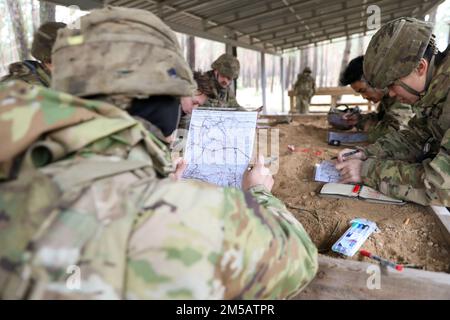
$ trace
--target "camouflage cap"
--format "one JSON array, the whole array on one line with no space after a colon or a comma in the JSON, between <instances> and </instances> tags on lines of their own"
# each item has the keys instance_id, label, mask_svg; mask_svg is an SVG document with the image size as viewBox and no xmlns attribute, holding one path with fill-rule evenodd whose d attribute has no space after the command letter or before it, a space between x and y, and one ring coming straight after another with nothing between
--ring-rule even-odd
<instances>
[{"instance_id":1,"label":"camouflage cap","mask_svg":"<svg viewBox=\"0 0 450 320\"><path fill-rule=\"evenodd\" d=\"M108 7L101 9L95 10L80 19L80 29L66 29L59 33L53 51L53 59L54 69L52 83L52 87L57 90L84 97L96 95L119 95L142 98L155 95L190 96L194 92L196 85L189 67L183 56L175 33L155 15L150 11L120 7Z\"/></svg>"},{"instance_id":2,"label":"camouflage cap","mask_svg":"<svg viewBox=\"0 0 450 320\"><path fill-rule=\"evenodd\" d=\"M46 22L40 26L38 30L35 32L32 44L31 53L33 57L42 62L48 63L52 61L51 60L52 48L55 42L57 35L58 30L66 27L66 24L61 22Z\"/></svg>"},{"instance_id":3,"label":"camouflage cap","mask_svg":"<svg viewBox=\"0 0 450 320\"><path fill-rule=\"evenodd\" d=\"M303 73L312 73L312 69L311 71L310 67L305 67L303 71Z\"/></svg>"},{"instance_id":4,"label":"camouflage cap","mask_svg":"<svg viewBox=\"0 0 450 320\"><path fill-rule=\"evenodd\" d=\"M216 70L222 75L228 77L232 79L237 79L239 76L240 68L240 64L237 58L229 54L223 54L212 63L211 68Z\"/></svg>"},{"instance_id":5,"label":"camouflage cap","mask_svg":"<svg viewBox=\"0 0 450 320\"><path fill-rule=\"evenodd\" d=\"M433 24L412 18L406 17L402 17L389 22L380 28L372 38L366 51L363 66L365 79L374 87L379 88L384 88L391 84L396 80L410 74L423 56L430 41L432 34Z\"/></svg>"}]
</instances>

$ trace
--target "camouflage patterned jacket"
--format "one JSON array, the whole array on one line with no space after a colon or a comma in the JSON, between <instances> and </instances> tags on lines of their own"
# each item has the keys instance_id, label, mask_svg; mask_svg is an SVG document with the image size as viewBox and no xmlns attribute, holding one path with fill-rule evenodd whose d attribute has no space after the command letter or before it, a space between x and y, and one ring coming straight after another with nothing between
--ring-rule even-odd
<instances>
[{"instance_id":1,"label":"camouflage patterned jacket","mask_svg":"<svg viewBox=\"0 0 450 320\"><path fill-rule=\"evenodd\" d=\"M183 298L196 299L285 298L296 294L310 282L317 270L317 250L301 225L279 200L261 186L255 186L245 193L233 188L223 189L205 183L190 181L175 182L162 177L172 170L171 163L164 146L123 110L102 102L84 100L48 89L19 82L11 82L0 86L0 134L2 142L0 162L5 177L13 174L18 177L0 184L0 299L67 299L166 299Z\"/></svg>"},{"instance_id":2,"label":"camouflage patterned jacket","mask_svg":"<svg viewBox=\"0 0 450 320\"><path fill-rule=\"evenodd\" d=\"M305 96L310 97L314 96L315 92L315 81L313 77L311 75L307 74L300 74L298 77L293 89L296 96Z\"/></svg>"},{"instance_id":3,"label":"camouflage patterned jacket","mask_svg":"<svg viewBox=\"0 0 450 320\"><path fill-rule=\"evenodd\" d=\"M51 77L50 72L46 66L41 63L37 61L31 60L25 60L23 61L14 63L9 65L9 73L0 79L0 82L3 82L15 80L21 80L26 82L30 84L39 85L46 87L50 87L51 81Z\"/></svg>"},{"instance_id":4,"label":"camouflage patterned jacket","mask_svg":"<svg viewBox=\"0 0 450 320\"><path fill-rule=\"evenodd\" d=\"M362 179L364 183L379 190L388 195L425 205L450 205L450 153L450 50L446 49L443 60L436 68L434 75L426 93L421 99L412 106L415 116L408 124L408 129L390 133L364 149L369 158L362 165Z\"/></svg>"},{"instance_id":5,"label":"camouflage patterned jacket","mask_svg":"<svg viewBox=\"0 0 450 320\"><path fill-rule=\"evenodd\" d=\"M213 70L211 70L205 73L208 75L214 89L214 97L209 97L203 107L222 108L235 108L239 111L247 111L245 108L239 105L235 97L235 94L231 86L226 89L222 88L217 81Z\"/></svg>"},{"instance_id":6,"label":"camouflage patterned jacket","mask_svg":"<svg viewBox=\"0 0 450 320\"><path fill-rule=\"evenodd\" d=\"M378 108L378 112L372 112L367 114L363 114L361 119L357 125L357 129L364 129L367 123L373 123L368 129L368 142L373 143L378 139L382 137L388 133L406 129L409 121L413 116L413 113L410 105L401 103L386 95L380 102Z\"/></svg>"}]
</instances>

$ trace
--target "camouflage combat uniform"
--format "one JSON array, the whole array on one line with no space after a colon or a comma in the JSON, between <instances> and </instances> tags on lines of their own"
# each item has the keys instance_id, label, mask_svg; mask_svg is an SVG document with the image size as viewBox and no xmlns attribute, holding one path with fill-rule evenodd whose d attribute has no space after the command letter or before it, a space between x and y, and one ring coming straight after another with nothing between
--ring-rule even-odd
<instances>
[{"instance_id":1,"label":"camouflage combat uniform","mask_svg":"<svg viewBox=\"0 0 450 320\"><path fill-rule=\"evenodd\" d=\"M450 51L448 47L441 55L442 60L434 68L434 75L430 76L430 82L426 91L412 107L416 116L409 122L408 129L390 133L364 149L369 159L363 162L361 175L364 183L379 190L388 195L425 205L450 205L450 93ZM402 18L393 21L379 30L372 39L368 49L364 63L364 72L368 81L372 81L375 87L384 87L390 84L394 80L409 74L416 66L430 40L433 25L410 18ZM397 33L399 41L393 44L392 35L395 29L403 24L403 29ZM391 51L387 51L387 58L379 53L385 49L386 43L393 45ZM411 38L414 34L415 45L410 47ZM387 70L376 70L375 65ZM377 65L378 59L383 61ZM408 57L402 59L403 54ZM407 36L401 33L406 32ZM430 67L435 63L430 63Z\"/></svg>"},{"instance_id":2,"label":"camouflage combat uniform","mask_svg":"<svg viewBox=\"0 0 450 320\"><path fill-rule=\"evenodd\" d=\"M410 105L402 103L388 96L384 96L380 102L378 107L378 111L362 115L361 119L356 126L359 129L363 130L367 123L372 123L367 130L368 138L368 142L373 143L380 138L391 132L397 132L395 131L406 129L409 121L413 115Z\"/></svg>"},{"instance_id":3,"label":"camouflage combat uniform","mask_svg":"<svg viewBox=\"0 0 450 320\"><path fill-rule=\"evenodd\" d=\"M208 71L205 75L210 78L210 85L213 89L213 93L208 99L204 106L204 107L219 108L235 108L240 111L246 111L246 109L239 105L236 99L234 91L231 85L227 88L221 87L215 75L214 70L216 70L222 75L234 80L238 78L240 70L240 65L238 59L231 55L227 54L223 54L213 62L211 66L212 70Z\"/></svg>"},{"instance_id":4,"label":"camouflage combat uniform","mask_svg":"<svg viewBox=\"0 0 450 320\"><path fill-rule=\"evenodd\" d=\"M50 87L51 81L51 73L44 63L51 63L51 53L56 37L58 30L64 28L66 24L58 22L48 22L41 25L34 35L31 51L32 56L40 61L32 60L26 60L14 63L9 66L9 73L0 80L0 82L3 82L15 80L21 80L31 84L40 85L46 87Z\"/></svg>"},{"instance_id":5,"label":"camouflage combat uniform","mask_svg":"<svg viewBox=\"0 0 450 320\"><path fill-rule=\"evenodd\" d=\"M23 165L15 181L0 184L0 206L3 221L0 236L2 298L23 298L26 290L32 289L27 298L131 298L168 299L175 298L198 299L284 298L299 292L313 277L317 268L317 251L304 229L279 200L261 186L253 187L247 194L232 188L223 189L204 183L190 181L178 182L157 178L155 170L166 175L171 167L163 146L124 111L105 103L83 100L47 89L27 86L20 83L9 83L1 88L0 100L5 102L0 112L1 136L4 143L1 159L4 168L14 168L14 160L23 155ZM82 279L81 290L70 290L64 285L68 275L65 270L72 265L79 266ZM45 139L36 139L44 134ZM32 286L32 279L38 282Z\"/></svg>"},{"instance_id":6,"label":"camouflage combat uniform","mask_svg":"<svg viewBox=\"0 0 450 320\"><path fill-rule=\"evenodd\" d=\"M246 111L246 109L239 105L236 99L234 91L230 85L228 88L222 88L216 79L214 74L214 70L211 70L205 73L208 75L212 84L214 88L214 97L208 97L207 102L202 106L206 107L217 108L235 108L240 111Z\"/></svg>"},{"instance_id":7,"label":"camouflage combat uniform","mask_svg":"<svg viewBox=\"0 0 450 320\"><path fill-rule=\"evenodd\" d=\"M296 97L296 107L298 112L303 114L308 112L311 99L315 93L315 82L314 78L310 75L311 71L307 66L302 73L303 74L299 74L296 82L294 85L294 94Z\"/></svg>"},{"instance_id":8,"label":"camouflage combat uniform","mask_svg":"<svg viewBox=\"0 0 450 320\"><path fill-rule=\"evenodd\" d=\"M317 250L300 223L289 213L284 205L261 185L254 186L247 192L191 181L176 182L164 177L173 170L167 148L123 109L103 102L87 100L41 87L28 85L21 82L10 82L0 87L0 135L2 139L1 167L3 176L18 178L0 184L0 298L157 299L248 299L285 298L296 294L310 282L317 270ZM139 53L145 48L155 55L166 56L170 73L159 80L161 85L172 83L172 89L179 95L186 96L194 81L187 76L177 79L172 76L190 70L183 60L174 33L149 11L110 7L94 11L82 18L82 23L90 33L103 26L102 21L114 32L114 44L124 44L124 52L131 47ZM68 71L77 66L70 63L70 51L86 50L79 41L73 49L64 45L74 31L70 30L60 38L63 50L57 52L59 63L67 62ZM53 81L59 87L67 85L70 90L98 90L94 81L89 88L71 86L63 81L64 76L73 75L55 73ZM129 43L129 30L136 32L143 31L138 43ZM157 70L158 66L149 60L140 67L144 70ZM161 41L153 40L150 44L165 43L152 49L145 41L159 36ZM111 21L122 21L128 19L128 23L115 26ZM158 28L165 37L150 32ZM117 72L104 68L97 76L102 77L101 72ZM106 54L104 48L99 47L99 53ZM145 29L145 22L154 27ZM144 83L133 78L139 86ZM137 63L126 59L124 63ZM85 33L84 41L90 41ZM89 55L95 58L97 51Z\"/></svg>"},{"instance_id":9,"label":"camouflage combat uniform","mask_svg":"<svg viewBox=\"0 0 450 320\"><path fill-rule=\"evenodd\" d=\"M41 63L37 61L29 60L18 62L12 64L8 66L9 73L0 79L0 82L3 82L15 80L21 80L26 82L30 84L39 85L47 87L50 87L51 81L51 76L50 71Z\"/></svg>"}]
</instances>

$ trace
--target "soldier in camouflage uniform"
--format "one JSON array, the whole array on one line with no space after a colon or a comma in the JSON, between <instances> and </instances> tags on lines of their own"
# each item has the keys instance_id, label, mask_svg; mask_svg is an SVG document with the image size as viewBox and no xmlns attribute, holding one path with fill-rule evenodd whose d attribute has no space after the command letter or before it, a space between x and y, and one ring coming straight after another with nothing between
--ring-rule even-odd
<instances>
[{"instance_id":1,"label":"soldier in camouflage uniform","mask_svg":"<svg viewBox=\"0 0 450 320\"><path fill-rule=\"evenodd\" d=\"M233 81L238 78L240 70L240 64L237 58L229 54L222 54L211 65L212 70L205 73L209 78L210 83L214 90L213 96L208 98L205 107L218 108L233 108L242 111L246 111L246 109L239 105L235 97L235 94L231 86Z\"/></svg>"},{"instance_id":2,"label":"soldier in camouflage uniform","mask_svg":"<svg viewBox=\"0 0 450 320\"><path fill-rule=\"evenodd\" d=\"M81 17L81 30L65 30L58 35L53 56L55 67L52 86L69 94L15 81L0 85L0 135L2 142L0 165L5 181L0 184L0 299L70 299L248 299L285 298L296 294L310 282L317 270L317 250L301 225L278 199L269 192L274 182L260 158L257 165L246 174L242 185L244 192L231 188L222 188L196 181L175 181L165 177L174 170L166 146L126 112L134 103L152 109L154 99L191 95L195 87L189 67L183 58L174 32L153 14L143 10L108 7ZM157 106L165 114L172 105ZM104 101L114 101L116 106Z\"/></svg>"},{"instance_id":3,"label":"soldier in camouflage uniform","mask_svg":"<svg viewBox=\"0 0 450 320\"><path fill-rule=\"evenodd\" d=\"M390 95L405 103L411 103L416 116L408 123L408 129L390 133L373 144L361 149L361 152L344 162L342 154L349 150L343 150L338 157L341 162L337 166L343 175L343 182L354 183L363 183L391 196L425 205L450 205L450 154L450 51L449 47L442 53L437 51L432 33L433 24L412 18L399 18L383 26L372 38L366 53L364 63L364 75L371 85L378 88L388 87Z\"/></svg>"},{"instance_id":4,"label":"soldier in camouflage uniform","mask_svg":"<svg viewBox=\"0 0 450 320\"><path fill-rule=\"evenodd\" d=\"M385 90L373 88L368 84L363 75L363 66L364 56L359 56L351 61L343 73L340 80L340 86L350 85L352 89L361 94L363 98L375 103L379 103L377 112L373 112L365 114L351 115L345 118L348 124L353 125L360 130L366 131L368 135L368 142L373 143L379 138L390 132L394 132L406 128L409 121L413 115L410 105L404 104L389 96Z\"/></svg>"},{"instance_id":5,"label":"soldier in camouflage uniform","mask_svg":"<svg viewBox=\"0 0 450 320\"><path fill-rule=\"evenodd\" d=\"M47 22L39 27L38 31L34 35L31 51L32 56L38 60L26 60L19 62L12 63L8 68L10 72L0 80L2 82L13 80L21 80L31 84L39 85L49 87L51 83L51 71L52 67L51 54L58 30L66 27L66 24L58 22Z\"/></svg>"},{"instance_id":6,"label":"soldier in camouflage uniform","mask_svg":"<svg viewBox=\"0 0 450 320\"><path fill-rule=\"evenodd\" d=\"M298 112L302 114L308 113L309 107L311 100L315 93L315 79L311 75L312 71L309 67L305 67L302 73L298 75L296 83L294 85L294 94L296 97L296 107Z\"/></svg>"}]
</instances>

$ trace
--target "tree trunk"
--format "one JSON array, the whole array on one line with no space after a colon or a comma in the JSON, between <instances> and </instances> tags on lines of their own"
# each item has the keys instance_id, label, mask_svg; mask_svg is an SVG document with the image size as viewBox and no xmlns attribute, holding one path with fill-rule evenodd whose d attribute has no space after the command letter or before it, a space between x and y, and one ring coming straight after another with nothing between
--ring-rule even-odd
<instances>
[{"instance_id":1,"label":"tree trunk","mask_svg":"<svg viewBox=\"0 0 450 320\"><path fill-rule=\"evenodd\" d=\"M432 23L435 23L436 21L437 10L437 6L429 12L429 19L428 21Z\"/></svg>"},{"instance_id":2,"label":"tree trunk","mask_svg":"<svg viewBox=\"0 0 450 320\"><path fill-rule=\"evenodd\" d=\"M343 54L343 56L340 69L340 74L344 71L348 64L351 51L351 39L349 38L346 39L345 48Z\"/></svg>"},{"instance_id":3,"label":"tree trunk","mask_svg":"<svg viewBox=\"0 0 450 320\"><path fill-rule=\"evenodd\" d=\"M34 0L30 0L31 11L33 30L33 34L36 32L39 27L39 4Z\"/></svg>"},{"instance_id":4,"label":"tree trunk","mask_svg":"<svg viewBox=\"0 0 450 320\"><path fill-rule=\"evenodd\" d=\"M20 60L26 60L29 56L29 52L27 42L27 38L25 26L21 9L19 1L14 0L6 0L8 7L9 11L14 32L17 48Z\"/></svg>"},{"instance_id":5,"label":"tree trunk","mask_svg":"<svg viewBox=\"0 0 450 320\"><path fill-rule=\"evenodd\" d=\"M256 75L255 80L256 78L256 92L259 92L259 88L261 75L261 59L259 53L257 56L257 62Z\"/></svg>"},{"instance_id":6,"label":"tree trunk","mask_svg":"<svg viewBox=\"0 0 450 320\"><path fill-rule=\"evenodd\" d=\"M46 22L51 21L55 21L55 8L56 8L55 4L44 2L46 1L40 1L40 23L41 25Z\"/></svg>"},{"instance_id":7,"label":"tree trunk","mask_svg":"<svg viewBox=\"0 0 450 320\"><path fill-rule=\"evenodd\" d=\"M191 70L195 70L195 37L193 36L188 36L186 37L187 53L187 60Z\"/></svg>"},{"instance_id":8,"label":"tree trunk","mask_svg":"<svg viewBox=\"0 0 450 320\"><path fill-rule=\"evenodd\" d=\"M358 38L358 56L364 55L364 38L361 34L361 37Z\"/></svg>"},{"instance_id":9,"label":"tree trunk","mask_svg":"<svg viewBox=\"0 0 450 320\"><path fill-rule=\"evenodd\" d=\"M324 74L323 85L324 87L328 87L328 57L329 46L324 46L323 56L324 58L324 69L323 76Z\"/></svg>"},{"instance_id":10,"label":"tree trunk","mask_svg":"<svg viewBox=\"0 0 450 320\"><path fill-rule=\"evenodd\" d=\"M450 44L450 21L449 23L448 26L449 24L448 38L448 42L446 43Z\"/></svg>"},{"instance_id":11,"label":"tree trunk","mask_svg":"<svg viewBox=\"0 0 450 320\"><path fill-rule=\"evenodd\" d=\"M276 60L275 55L272 55L272 73L271 82L271 86L270 90L272 94L273 93L275 77L276 67Z\"/></svg>"},{"instance_id":12,"label":"tree trunk","mask_svg":"<svg viewBox=\"0 0 450 320\"><path fill-rule=\"evenodd\" d=\"M292 65L292 60L290 56L288 56L288 61L285 76L285 88L289 88L291 87L290 78L291 71Z\"/></svg>"},{"instance_id":13,"label":"tree trunk","mask_svg":"<svg viewBox=\"0 0 450 320\"><path fill-rule=\"evenodd\" d=\"M315 46L313 48L313 65L312 74L314 78L315 79L316 79L318 72L317 74L318 62L318 48L319 47Z\"/></svg>"},{"instance_id":14,"label":"tree trunk","mask_svg":"<svg viewBox=\"0 0 450 320\"><path fill-rule=\"evenodd\" d=\"M301 63L299 67L298 73L300 73L302 69L306 67L307 63L307 54L306 49L302 49L301 52Z\"/></svg>"}]
</instances>

